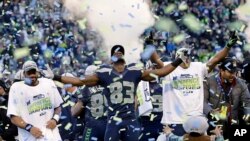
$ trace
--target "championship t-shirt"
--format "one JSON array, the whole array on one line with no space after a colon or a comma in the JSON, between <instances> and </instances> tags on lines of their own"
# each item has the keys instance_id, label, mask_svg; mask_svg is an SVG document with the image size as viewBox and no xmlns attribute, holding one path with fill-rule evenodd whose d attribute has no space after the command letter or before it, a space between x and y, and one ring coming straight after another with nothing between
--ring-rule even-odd
<instances>
[{"instance_id":1,"label":"championship t-shirt","mask_svg":"<svg viewBox=\"0 0 250 141\"><path fill-rule=\"evenodd\" d=\"M208 73L206 66L206 65L199 62L192 62L189 68L185 69L179 66L172 72L168 75L164 77L163 84L163 114L162 121L160 121L164 124L182 124L189 116L202 115L203 111L203 103L204 97L203 82L204 78ZM168 62L164 64L167 64L171 62Z\"/></svg>"},{"instance_id":2,"label":"championship t-shirt","mask_svg":"<svg viewBox=\"0 0 250 141\"><path fill-rule=\"evenodd\" d=\"M49 79L45 78L38 78L39 84L36 86L32 86L26 85L23 81L14 83L10 88L8 106L7 116L13 115L21 117L25 122L31 124L36 127L40 129L43 133L44 137L39 139L39 141L48 140L52 140L57 141L61 140L61 138L57 127L52 130L46 128L46 123L53 117L54 113L54 109L60 106L63 101L53 81ZM18 136L20 141L32 141L37 139L31 135L32 134L25 130L18 127Z\"/></svg>"}]
</instances>

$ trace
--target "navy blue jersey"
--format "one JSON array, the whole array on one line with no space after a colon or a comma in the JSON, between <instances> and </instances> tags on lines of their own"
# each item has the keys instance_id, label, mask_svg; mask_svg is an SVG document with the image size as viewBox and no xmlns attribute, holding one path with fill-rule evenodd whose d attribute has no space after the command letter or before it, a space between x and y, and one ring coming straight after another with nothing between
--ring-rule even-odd
<instances>
[{"instance_id":1,"label":"navy blue jersey","mask_svg":"<svg viewBox=\"0 0 250 141\"><path fill-rule=\"evenodd\" d=\"M75 138L76 131L75 130L77 123L77 119L71 116L71 105L66 103L70 102L74 102L76 101L76 97L73 95L65 91L64 89L58 88L59 92L60 92L62 97L64 101L64 102L61 106L61 116L59 122L60 125L61 123L61 126L59 126L59 132L63 140L74 140ZM69 125L70 124L71 124L70 128L66 129L64 128Z\"/></svg>"},{"instance_id":2,"label":"navy blue jersey","mask_svg":"<svg viewBox=\"0 0 250 141\"><path fill-rule=\"evenodd\" d=\"M153 109L152 114L153 114L157 117L154 117L160 120L161 120L162 116L163 109L162 108L162 87L159 83L155 82L150 82L149 84L150 90L150 94L153 100L152 101Z\"/></svg>"},{"instance_id":3,"label":"navy blue jersey","mask_svg":"<svg viewBox=\"0 0 250 141\"><path fill-rule=\"evenodd\" d=\"M159 135L161 131L162 133L163 125L161 124L162 112L162 88L160 84L156 82L149 82L150 92L151 98L152 96L152 101L153 109L150 115L148 116L144 116L140 117L140 122L142 127L142 131L140 141L157 140L157 139Z\"/></svg>"},{"instance_id":4,"label":"navy blue jersey","mask_svg":"<svg viewBox=\"0 0 250 141\"><path fill-rule=\"evenodd\" d=\"M85 109L85 117L86 123L88 120L95 119L100 119L107 118L107 101L105 95L103 94L104 92L102 87L98 86L88 87L87 86L83 88L82 92L82 96L81 101L83 102Z\"/></svg>"},{"instance_id":5,"label":"navy blue jersey","mask_svg":"<svg viewBox=\"0 0 250 141\"><path fill-rule=\"evenodd\" d=\"M108 104L108 115L109 117L114 116L121 118L131 117L134 118L135 116L135 99L136 91L138 84L141 79L142 73L141 68L136 67L133 63L132 65L126 66L123 72L121 73L116 72L113 68L109 67L101 68L96 72L99 78L99 84L107 90L106 96Z\"/></svg>"}]
</instances>

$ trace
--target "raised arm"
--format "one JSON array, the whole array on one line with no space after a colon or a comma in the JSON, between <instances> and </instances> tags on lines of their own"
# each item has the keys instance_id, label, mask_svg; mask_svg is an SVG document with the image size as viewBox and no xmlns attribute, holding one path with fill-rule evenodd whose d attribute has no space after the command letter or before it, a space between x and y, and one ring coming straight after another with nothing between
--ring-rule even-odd
<instances>
[{"instance_id":1,"label":"raised arm","mask_svg":"<svg viewBox=\"0 0 250 141\"><path fill-rule=\"evenodd\" d=\"M229 42L227 43L226 47L225 47L220 51L211 59L210 59L208 63L206 64L208 68L208 72L211 72L219 62L223 60L228 54L231 48L231 47L235 45L238 39L238 38L235 34L235 32L232 32L230 36Z\"/></svg>"},{"instance_id":2,"label":"raised arm","mask_svg":"<svg viewBox=\"0 0 250 141\"><path fill-rule=\"evenodd\" d=\"M150 81L155 79L154 75L157 75L158 77L162 77L167 75L173 71L174 70L183 62L181 58L177 58L175 61L159 69L149 70L144 70L142 74L142 80L146 81Z\"/></svg>"},{"instance_id":3,"label":"raised arm","mask_svg":"<svg viewBox=\"0 0 250 141\"><path fill-rule=\"evenodd\" d=\"M152 62L157 64L156 68L159 68L157 69L164 67L164 64L161 60L160 56L155 52L154 52L151 57L150 59Z\"/></svg>"},{"instance_id":4,"label":"raised arm","mask_svg":"<svg viewBox=\"0 0 250 141\"><path fill-rule=\"evenodd\" d=\"M86 77L82 79L78 78L65 76L61 76L55 75L53 79L54 80L64 83L69 84L71 84L75 86L83 86L81 85L93 86L97 85L99 80L98 76L95 73L94 75L88 76L86 76Z\"/></svg>"}]
</instances>

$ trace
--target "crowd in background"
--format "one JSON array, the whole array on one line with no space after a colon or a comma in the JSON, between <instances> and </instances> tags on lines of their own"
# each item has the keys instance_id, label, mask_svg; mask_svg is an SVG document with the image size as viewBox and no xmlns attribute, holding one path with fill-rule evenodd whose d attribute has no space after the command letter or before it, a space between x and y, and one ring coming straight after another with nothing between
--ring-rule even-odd
<instances>
[{"instance_id":1,"label":"crowd in background","mask_svg":"<svg viewBox=\"0 0 250 141\"><path fill-rule=\"evenodd\" d=\"M83 75L86 67L101 59L96 55L99 47L101 49L102 39L98 33L93 30L87 28L83 28L74 20L66 19L67 13L59 0L51 5L47 0L4 0L0 2L0 75L4 81L13 80L15 74L22 66L25 61L31 59L35 61L40 69L45 69L45 64L49 64L55 73L60 74L70 72L79 77ZM171 33L164 31L160 31L154 27L149 27L141 37L149 36L151 34L158 52L161 56L163 61L169 61L173 59L176 50L181 47L186 46L192 47L192 59L197 61L206 62L217 52L223 48L228 40L231 30L236 30L229 24L239 20L234 10L241 4L244 3L244 0L233 0L229 1L219 0L189 0L185 1L188 7L186 10L175 9L167 14L165 8L170 4L180 5L183 1L179 0L153 0L151 8L155 15L161 17L168 17L175 21L181 30L176 33ZM206 28L198 33L194 33L184 25L178 22L180 17L188 13L192 13L197 17ZM243 48L246 42L244 30L237 29L240 40L238 44L231 49L231 56L236 56L240 63L249 56L250 51L245 51ZM24 47L28 47L30 51L30 55L19 58L14 57L15 50ZM183 42L177 43L172 40L174 36L184 33L190 36Z\"/></svg>"},{"instance_id":2,"label":"crowd in background","mask_svg":"<svg viewBox=\"0 0 250 141\"><path fill-rule=\"evenodd\" d=\"M95 31L85 28L81 28L78 22L64 18L67 14L63 6L59 0L50 5L47 0L17 0L13 1L7 0L3 0L0 4L1 9L0 14L0 43L0 51L1 55L0 60L0 70L3 74L7 73L12 74L16 72L23 64L24 60L31 59L35 60L38 64L40 68L44 68L44 64L48 63L56 71L62 74L66 70L69 72L75 72L78 76L82 74L87 66L92 64L100 59L96 55L96 50L101 47L102 39ZM205 62L216 52L225 46L226 42L229 37L229 32L235 28L230 26L230 23L239 20L234 10L244 1L237 0L228 2L229 1L217 0L197 1L189 0L184 3L189 7L185 10L180 10L177 8L170 12L165 10L169 4L181 5L183 2L178 0L153 0L151 8L155 15L162 17L169 17L176 22L180 29L178 33L171 33L164 31L160 31L153 27L148 28L143 36L147 36L152 32L156 47L161 55L163 61L171 60L174 56L176 49L187 45L193 48L192 54L192 58L197 61ZM194 33L181 23L178 23L180 17L188 13L193 13L202 23L206 30L199 33ZM249 51L244 51L243 48L246 43L245 35L243 30L238 29L241 44L237 44L231 52L241 61L249 54ZM30 55L16 59L14 56L14 50L28 46L30 50ZM180 33L184 33L190 35L185 41L178 43L174 42L172 38Z\"/></svg>"}]
</instances>

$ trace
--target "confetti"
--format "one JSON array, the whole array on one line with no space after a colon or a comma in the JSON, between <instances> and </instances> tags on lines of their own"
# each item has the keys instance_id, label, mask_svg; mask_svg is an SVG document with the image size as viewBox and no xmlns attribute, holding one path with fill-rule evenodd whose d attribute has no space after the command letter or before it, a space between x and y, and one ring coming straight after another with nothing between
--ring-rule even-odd
<instances>
[{"instance_id":1,"label":"confetti","mask_svg":"<svg viewBox=\"0 0 250 141\"><path fill-rule=\"evenodd\" d=\"M123 128L119 130L119 132L126 131L126 128Z\"/></svg>"},{"instance_id":2,"label":"confetti","mask_svg":"<svg viewBox=\"0 0 250 141\"><path fill-rule=\"evenodd\" d=\"M155 28L158 30L163 31L176 33L179 32L179 29L175 22L169 18L164 18L162 17L158 19L155 24Z\"/></svg>"},{"instance_id":3,"label":"confetti","mask_svg":"<svg viewBox=\"0 0 250 141\"><path fill-rule=\"evenodd\" d=\"M27 56L30 54L30 51L28 47L23 47L25 48L19 48L14 51L14 57L15 59L19 59Z\"/></svg>"},{"instance_id":4,"label":"confetti","mask_svg":"<svg viewBox=\"0 0 250 141\"><path fill-rule=\"evenodd\" d=\"M134 15L132 13L128 13L128 15L132 18L134 18Z\"/></svg>"},{"instance_id":5,"label":"confetti","mask_svg":"<svg viewBox=\"0 0 250 141\"><path fill-rule=\"evenodd\" d=\"M123 121L122 120L121 118L117 117L113 117L113 120L119 122Z\"/></svg>"},{"instance_id":6,"label":"confetti","mask_svg":"<svg viewBox=\"0 0 250 141\"><path fill-rule=\"evenodd\" d=\"M98 65L102 64L102 61L94 61L95 66L96 65Z\"/></svg>"},{"instance_id":7,"label":"confetti","mask_svg":"<svg viewBox=\"0 0 250 141\"><path fill-rule=\"evenodd\" d=\"M228 28L231 30L236 30L241 31L241 28L245 26L246 26L243 21L237 20L237 21L229 23Z\"/></svg>"},{"instance_id":8,"label":"confetti","mask_svg":"<svg viewBox=\"0 0 250 141\"><path fill-rule=\"evenodd\" d=\"M109 106L110 107L108 107L110 111L114 111L114 109L113 108Z\"/></svg>"},{"instance_id":9,"label":"confetti","mask_svg":"<svg viewBox=\"0 0 250 141\"><path fill-rule=\"evenodd\" d=\"M235 42L240 45L244 44L240 41Z\"/></svg>"},{"instance_id":10,"label":"confetti","mask_svg":"<svg viewBox=\"0 0 250 141\"><path fill-rule=\"evenodd\" d=\"M156 83L159 83L159 77L156 75L152 73L149 74L149 75L154 78L156 78L154 79L158 82Z\"/></svg>"},{"instance_id":11,"label":"confetti","mask_svg":"<svg viewBox=\"0 0 250 141\"><path fill-rule=\"evenodd\" d=\"M216 125L214 121L211 121L208 123L214 127L216 127Z\"/></svg>"},{"instance_id":12,"label":"confetti","mask_svg":"<svg viewBox=\"0 0 250 141\"><path fill-rule=\"evenodd\" d=\"M198 33L202 30L203 27L201 22L192 14L187 14L183 16L183 22L185 26L193 32Z\"/></svg>"},{"instance_id":13,"label":"confetti","mask_svg":"<svg viewBox=\"0 0 250 141\"><path fill-rule=\"evenodd\" d=\"M186 2L183 1L179 6L178 9L181 11L183 11L188 9L188 4L187 6Z\"/></svg>"},{"instance_id":14,"label":"confetti","mask_svg":"<svg viewBox=\"0 0 250 141\"><path fill-rule=\"evenodd\" d=\"M243 48L244 51L248 51L249 53L250 49L250 44L248 43L249 44L245 44Z\"/></svg>"},{"instance_id":15,"label":"confetti","mask_svg":"<svg viewBox=\"0 0 250 141\"><path fill-rule=\"evenodd\" d=\"M65 130L69 130L72 126L72 124L71 123L67 123L64 128Z\"/></svg>"},{"instance_id":16,"label":"confetti","mask_svg":"<svg viewBox=\"0 0 250 141\"><path fill-rule=\"evenodd\" d=\"M155 51L155 46L151 45L147 45L143 52L141 54L141 59L144 61L150 60L149 59Z\"/></svg>"},{"instance_id":17,"label":"confetti","mask_svg":"<svg viewBox=\"0 0 250 141\"><path fill-rule=\"evenodd\" d=\"M181 42L185 39L185 34L179 34L173 37L173 42L177 43L177 44Z\"/></svg>"},{"instance_id":18,"label":"confetti","mask_svg":"<svg viewBox=\"0 0 250 141\"><path fill-rule=\"evenodd\" d=\"M62 99L64 99L64 101L66 101L71 97L68 95Z\"/></svg>"},{"instance_id":19,"label":"confetti","mask_svg":"<svg viewBox=\"0 0 250 141\"><path fill-rule=\"evenodd\" d=\"M112 30L115 31L116 31L115 26L113 25L111 25Z\"/></svg>"},{"instance_id":20,"label":"confetti","mask_svg":"<svg viewBox=\"0 0 250 141\"><path fill-rule=\"evenodd\" d=\"M164 9L164 13L168 14L172 12L176 9L177 6L174 4L168 4L168 6Z\"/></svg>"},{"instance_id":21,"label":"confetti","mask_svg":"<svg viewBox=\"0 0 250 141\"><path fill-rule=\"evenodd\" d=\"M91 137L91 141L97 141L99 139L95 137Z\"/></svg>"}]
</instances>

